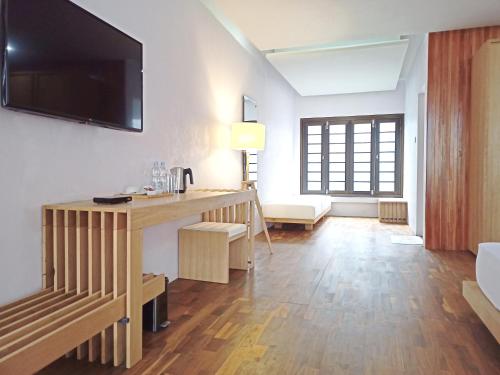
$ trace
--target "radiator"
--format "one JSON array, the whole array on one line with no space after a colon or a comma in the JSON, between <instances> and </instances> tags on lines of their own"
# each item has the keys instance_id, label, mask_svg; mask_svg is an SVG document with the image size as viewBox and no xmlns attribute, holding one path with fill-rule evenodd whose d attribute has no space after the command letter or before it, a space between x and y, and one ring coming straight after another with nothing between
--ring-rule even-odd
<instances>
[{"instance_id":1,"label":"radiator","mask_svg":"<svg viewBox=\"0 0 500 375\"><path fill-rule=\"evenodd\" d=\"M403 224L407 224L407 213L408 211L407 206L407 202L402 200L379 200L379 221L383 223Z\"/></svg>"}]
</instances>

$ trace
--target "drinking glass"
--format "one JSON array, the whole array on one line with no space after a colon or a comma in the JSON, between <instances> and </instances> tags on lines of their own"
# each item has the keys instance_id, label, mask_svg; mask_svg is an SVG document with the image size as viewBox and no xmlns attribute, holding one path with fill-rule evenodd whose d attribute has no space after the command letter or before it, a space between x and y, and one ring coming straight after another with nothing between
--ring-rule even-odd
<instances>
[{"instance_id":1,"label":"drinking glass","mask_svg":"<svg viewBox=\"0 0 500 375\"><path fill-rule=\"evenodd\" d=\"M152 172L152 185L154 190L159 190L160 188L160 171L159 162L157 161L155 161L153 165Z\"/></svg>"}]
</instances>

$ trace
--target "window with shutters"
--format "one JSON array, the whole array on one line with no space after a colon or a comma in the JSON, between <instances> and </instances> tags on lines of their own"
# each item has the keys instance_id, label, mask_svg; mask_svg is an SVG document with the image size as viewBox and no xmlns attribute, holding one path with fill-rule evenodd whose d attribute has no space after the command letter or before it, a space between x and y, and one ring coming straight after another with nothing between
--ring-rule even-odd
<instances>
[{"instance_id":1,"label":"window with shutters","mask_svg":"<svg viewBox=\"0 0 500 375\"><path fill-rule=\"evenodd\" d=\"M336 196L402 197L402 182L404 115L386 115L301 119L301 194L327 194Z\"/></svg>"}]
</instances>

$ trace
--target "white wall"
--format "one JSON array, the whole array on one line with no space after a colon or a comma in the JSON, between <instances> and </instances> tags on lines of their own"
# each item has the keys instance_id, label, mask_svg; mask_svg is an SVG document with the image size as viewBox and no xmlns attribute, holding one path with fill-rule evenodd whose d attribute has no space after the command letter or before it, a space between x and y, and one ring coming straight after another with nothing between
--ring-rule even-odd
<instances>
[{"instance_id":1,"label":"white wall","mask_svg":"<svg viewBox=\"0 0 500 375\"><path fill-rule=\"evenodd\" d=\"M388 114L403 113L405 102L405 91L404 84L400 83L395 91L390 91L374 92L366 93L319 96L299 97L297 104L297 113L299 118L320 117L354 116L361 115Z\"/></svg>"},{"instance_id":2,"label":"white wall","mask_svg":"<svg viewBox=\"0 0 500 375\"><path fill-rule=\"evenodd\" d=\"M425 149L425 122L421 117L419 120L419 94L426 94L427 75L428 47L427 38L423 38L414 61L413 66L406 81L405 118L405 159L404 168L405 172L404 195L408 202L408 208L409 224L412 230L418 235L423 235L423 213L425 203L422 198L424 191L424 177L425 157L424 153ZM419 218L417 223L417 213ZM424 110L427 106L423 105Z\"/></svg>"},{"instance_id":3,"label":"white wall","mask_svg":"<svg viewBox=\"0 0 500 375\"><path fill-rule=\"evenodd\" d=\"M330 216L347 217L361 217L374 218L378 217L378 199L363 198L359 199L355 198L332 198L332 209L328 215Z\"/></svg>"},{"instance_id":4,"label":"white wall","mask_svg":"<svg viewBox=\"0 0 500 375\"><path fill-rule=\"evenodd\" d=\"M41 287L41 204L89 198L93 196L119 192L127 185L139 185L148 182L148 173L153 160L165 160L169 166L193 167L196 187L238 187L241 179L241 155L229 149L230 123L241 120L241 95L246 94L255 98L261 109L261 119L268 127L269 150L261 156L265 163L261 174L261 187L274 186L283 177L273 171L277 167L276 155L293 158L292 150L275 139L293 142L293 138L287 134L294 112L296 93L267 62L261 55L242 48L202 4L195 0L149 0L147 4L134 0L78 0L76 2L144 43L144 134L132 134L18 113L0 109L0 168L2 188L0 219L0 286L0 304L32 292ZM177 228L198 218L190 218L183 221L148 229L145 234L145 272L166 272L171 279L177 278Z\"/></svg>"},{"instance_id":5,"label":"white wall","mask_svg":"<svg viewBox=\"0 0 500 375\"><path fill-rule=\"evenodd\" d=\"M296 167L299 165L300 153L300 118L349 116L404 113L405 109L405 90L404 83L400 83L395 91L391 91L338 95L300 97L297 101L297 122L295 123L294 132L295 141L297 145L294 157ZM330 215L341 216L370 217L378 217L377 200L372 198L332 198L333 202ZM297 194L300 188L297 183Z\"/></svg>"},{"instance_id":6,"label":"white wall","mask_svg":"<svg viewBox=\"0 0 500 375\"><path fill-rule=\"evenodd\" d=\"M273 197L285 195L292 195L295 191L296 187L300 186L300 177L299 160L297 159L295 150L299 148L299 144L295 138L292 129L296 121L295 112L295 105L298 94L294 97L294 104L293 111L290 111L290 100L289 93L283 89L283 83L278 80L266 80L266 99L264 100L265 106L260 108L260 113L265 120L263 120L266 125L273 123L278 123L284 126L267 127L267 142L265 151L259 154L259 193L261 200L265 201ZM293 166L291 169L285 166Z\"/></svg>"}]
</instances>

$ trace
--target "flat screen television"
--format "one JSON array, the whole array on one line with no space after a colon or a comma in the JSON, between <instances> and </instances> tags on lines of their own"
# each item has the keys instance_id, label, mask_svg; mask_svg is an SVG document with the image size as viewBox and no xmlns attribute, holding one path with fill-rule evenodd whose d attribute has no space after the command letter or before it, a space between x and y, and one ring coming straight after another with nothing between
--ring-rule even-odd
<instances>
[{"instance_id":1,"label":"flat screen television","mask_svg":"<svg viewBox=\"0 0 500 375\"><path fill-rule=\"evenodd\" d=\"M10 109L65 119L123 130L139 132L143 130L142 44L68 0L1 0L2 42L2 106Z\"/></svg>"}]
</instances>

